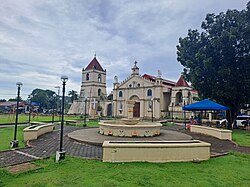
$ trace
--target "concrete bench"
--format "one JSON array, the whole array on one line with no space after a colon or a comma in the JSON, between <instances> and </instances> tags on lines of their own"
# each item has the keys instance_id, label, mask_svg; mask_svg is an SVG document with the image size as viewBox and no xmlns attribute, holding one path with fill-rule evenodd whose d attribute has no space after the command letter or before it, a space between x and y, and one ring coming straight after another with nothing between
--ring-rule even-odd
<instances>
[{"instance_id":1,"label":"concrete bench","mask_svg":"<svg viewBox=\"0 0 250 187\"><path fill-rule=\"evenodd\" d=\"M25 128L24 131L24 141L32 140L36 139L41 135L46 133L51 132L53 131L54 125L50 123L50 124L33 125Z\"/></svg>"},{"instance_id":2,"label":"concrete bench","mask_svg":"<svg viewBox=\"0 0 250 187\"><path fill-rule=\"evenodd\" d=\"M196 125L191 125L190 127L190 131L193 132L204 134L215 137L222 140L232 140L232 132L231 130L221 129L209 127L202 126Z\"/></svg>"},{"instance_id":3,"label":"concrete bench","mask_svg":"<svg viewBox=\"0 0 250 187\"><path fill-rule=\"evenodd\" d=\"M78 126L78 125L82 125L80 124L84 122L83 120L65 120L65 124L66 123Z\"/></svg>"},{"instance_id":4,"label":"concrete bench","mask_svg":"<svg viewBox=\"0 0 250 187\"><path fill-rule=\"evenodd\" d=\"M32 125L39 125L46 124L48 123L42 122L31 121L29 124Z\"/></svg>"},{"instance_id":5,"label":"concrete bench","mask_svg":"<svg viewBox=\"0 0 250 187\"><path fill-rule=\"evenodd\" d=\"M191 140L187 141L162 141L156 142L134 141L104 141L103 146L103 162L179 162L208 160L210 157L210 144L197 140Z\"/></svg>"}]
</instances>

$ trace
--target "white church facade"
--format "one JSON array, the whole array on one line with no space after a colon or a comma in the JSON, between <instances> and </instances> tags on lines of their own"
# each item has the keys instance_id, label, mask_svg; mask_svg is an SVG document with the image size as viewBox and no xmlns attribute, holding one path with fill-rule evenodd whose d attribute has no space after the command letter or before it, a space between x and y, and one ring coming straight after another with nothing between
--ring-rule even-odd
<instances>
[{"instance_id":1,"label":"white church facade","mask_svg":"<svg viewBox=\"0 0 250 187\"><path fill-rule=\"evenodd\" d=\"M161 73L159 70L157 76L152 76L147 74L141 75L136 61L133 65L131 74L126 79L119 83L117 75L114 79L112 95L113 95L113 100L107 100L106 85L106 69L105 71L95 57L82 72L82 82L79 100L73 102L68 113L71 114L82 114L86 113L91 116L97 116L97 112L98 108L101 109L103 116L121 117L128 117L128 110L127 102L130 100L136 101L133 108L133 117L144 119L154 118L159 119L169 116L183 118L182 105L193 103L194 98L198 97L198 93L191 87L188 84L181 76L177 82L164 79L161 77Z\"/></svg>"},{"instance_id":2,"label":"white church facade","mask_svg":"<svg viewBox=\"0 0 250 187\"><path fill-rule=\"evenodd\" d=\"M189 104L193 102L193 98L198 97L197 92L191 88L183 78L182 75L177 83L169 80L163 79L159 70L157 77L146 74L141 76L138 69L136 61L135 63L130 76L120 83L118 83L118 79L116 76L113 89L113 98L114 116L119 117L126 117L128 114L127 101L130 100L136 101L133 110L133 117L145 119L150 118L160 119L173 114L175 118L176 117L182 118L182 107L184 103Z\"/></svg>"}]
</instances>

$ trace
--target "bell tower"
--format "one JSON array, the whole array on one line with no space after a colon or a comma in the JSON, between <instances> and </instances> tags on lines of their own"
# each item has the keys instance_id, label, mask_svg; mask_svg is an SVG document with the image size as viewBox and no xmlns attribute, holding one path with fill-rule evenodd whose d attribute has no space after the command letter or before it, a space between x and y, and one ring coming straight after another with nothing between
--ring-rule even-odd
<instances>
[{"instance_id":1,"label":"bell tower","mask_svg":"<svg viewBox=\"0 0 250 187\"><path fill-rule=\"evenodd\" d=\"M85 69L83 67L82 72L82 81L80 95L81 98L85 98L92 99L101 100L102 97L106 97L107 93L106 92L106 70L104 70L100 64L95 56Z\"/></svg>"}]
</instances>

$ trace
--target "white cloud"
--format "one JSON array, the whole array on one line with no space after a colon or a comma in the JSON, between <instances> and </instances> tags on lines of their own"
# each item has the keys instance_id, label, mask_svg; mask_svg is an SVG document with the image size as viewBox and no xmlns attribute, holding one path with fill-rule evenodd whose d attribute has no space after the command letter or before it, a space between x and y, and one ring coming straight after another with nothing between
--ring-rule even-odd
<instances>
[{"instance_id":1,"label":"white cloud","mask_svg":"<svg viewBox=\"0 0 250 187\"><path fill-rule=\"evenodd\" d=\"M140 73L156 74L158 69L162 70L163 76L168 79L177 80L182 69L181 65L176 61L176 47L179 37L185 37L189 28L199 28L207 13L213 12L217 13L235 8L244 9L248 0L239 1L235 0L212 0L208 1L192 0L161 0L157 1L149 0L139 0L135 1L129 0L76 0L72 1L64 0L31 0L27 1L21 0L0 0L0 63L1 67L0 80L0 98L8 97L8 92L16 93L16 86L11 87L18 81L23 81L24 85L22 89L24 94L28 94L35 88L51 89L55 91L54 86L61 84L60 79L61 74L67 74L69 78L67 89L80 91L81 71L92 59L95 52L99 61L107 71L108 90L112 89L113 76L118 75L120 81L129 76L134 60L139 61Z\"/></svg>"}]
</instances>

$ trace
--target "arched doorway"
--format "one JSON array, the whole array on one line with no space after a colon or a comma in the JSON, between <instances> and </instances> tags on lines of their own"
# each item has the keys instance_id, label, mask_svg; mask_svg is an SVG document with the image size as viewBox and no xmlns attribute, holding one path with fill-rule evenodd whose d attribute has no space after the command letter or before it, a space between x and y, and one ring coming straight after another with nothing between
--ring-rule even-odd
<instances>
[{"instance_id":1,"label":"arched doorway","mask_svg":"<svg viewBox=\"0 0 250 187\"><path fill-rule=\"evenodd\" d=\"M109 103L107 106L107 115L108 117L112 117L112 109L113 111L112 107L112 103Z\"/></svg>"},{"instance_id":2,"label":"arched doorway","mask_svg":"<svg viewBox=\"0 0 250 187\"><path fill-rule=\"evenodd\" d=\"M139 97L135 95L134 95L130 97L130 100L136 101L134 106L133 109L133 117L138 118L140 117L140 106Z\"/></svg>"}]
</instances>

